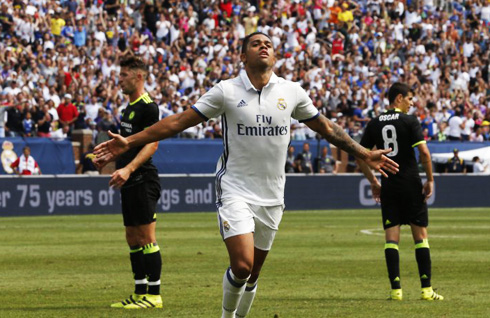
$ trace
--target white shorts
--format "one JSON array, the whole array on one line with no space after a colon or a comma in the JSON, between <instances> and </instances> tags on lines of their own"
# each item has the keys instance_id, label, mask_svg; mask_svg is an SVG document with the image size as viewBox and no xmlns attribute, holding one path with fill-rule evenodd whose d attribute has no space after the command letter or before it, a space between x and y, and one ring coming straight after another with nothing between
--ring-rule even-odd
<instances>
[{"instance_id":1,"label":"white shorts","mask_svg":"<svg viewBox=\"0 0 490 318\"><path fill-rule=\"evenodd\" d=\"M283 215L285 205L271 206L261 206L255 205L239 200L224 200L218 210L218 222L221 235L225 241L229 237L250 233L254 233L254 246L258 249L266 251L270 250Z\"/></svg>"}]
</instances>

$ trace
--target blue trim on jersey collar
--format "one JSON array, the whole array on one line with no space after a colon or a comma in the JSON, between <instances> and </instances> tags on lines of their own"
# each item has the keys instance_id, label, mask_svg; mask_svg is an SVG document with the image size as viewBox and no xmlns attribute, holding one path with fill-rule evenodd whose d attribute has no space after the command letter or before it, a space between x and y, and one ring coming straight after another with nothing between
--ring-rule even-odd
<instances>
[{"instance_id":1,"label":"blue trim on jersey collar","mask_svg":"<svg viewBox=\"0 0 490 318\"><path fill-rule=\"evenodd\" d=\"M194 104L191 108L206 121L207 121L210 119L208 118L201 112L197 109L197 106L196 108Z\"/></svg>"},{"instance_id":2,"label":"blue trim on jersey collar","mask_svg":"<svg viewBox=\"0 0 490 318\"><path fill-rule=\"evenodd\" d=\"M242 70L239 75L247 91L253 89L256 91L260 91L256 89L251 82L246 71L244 70ZM264 86L264 88L268 86L270 84L274 84L279 82L279 78L273 71L272 74L270 78L268 83Z\"/></svg>"}]
</instances>

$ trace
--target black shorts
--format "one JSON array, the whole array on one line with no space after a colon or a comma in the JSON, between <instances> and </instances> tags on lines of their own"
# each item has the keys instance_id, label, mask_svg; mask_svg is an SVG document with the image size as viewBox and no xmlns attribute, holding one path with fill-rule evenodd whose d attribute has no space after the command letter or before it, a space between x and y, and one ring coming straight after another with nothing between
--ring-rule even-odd
<instances>
[{"instance_id":1,"label":"black shorts","mask_svg":"<svg viewBox=\"0 0 490 318\"><path fill-rule=\"evenodd\" d=\"M412 184L412 186L408 187L403 191L391 191L387 189L383 189L381 195L382 220L384 229L399 225L408 224L414 224L423 227L428 227L428 210L426 202L424 202L425 197L422 193L422 185Z\"/></svg>"},{"instance_id":2,"label":"black shorts","mask_svg":"<svg viewBox=\"0 0 490 318\"><path fill-rule=\"evenodd\" d=\"M161 188L159 179L157 174L150 172L145 176L144 181L133 185L126 186L121 189L121 200L123 220L125 226L133 226L149 224L156 221L156 204L160 197Z\"/></svg>"}]
</instances>

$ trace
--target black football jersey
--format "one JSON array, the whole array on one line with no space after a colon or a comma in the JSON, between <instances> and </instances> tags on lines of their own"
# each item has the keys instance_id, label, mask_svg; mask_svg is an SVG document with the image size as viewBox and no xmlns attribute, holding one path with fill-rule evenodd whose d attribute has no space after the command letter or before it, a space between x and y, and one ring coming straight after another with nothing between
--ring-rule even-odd
<instances>
[{"instance_id":1,"label":"black football jersey","mask_svg":"<svg viewBox=\"0 0 490 318\"><path fill-rule=\"evenodd\" d=\"M367 125L360 144L366 148L372 149L375 145L377 149L383 149L392 148L392 150L387 156L399 164L399 172L395 175L389 174L389 178L382 178L382 182L387 182L391 184L400 184L402 187L404 180L411 180L416 179L420 180L417 161L415 154L414 147L425 142L422 132L421 126L418 120L415 116L406 114L396 109L392 109L372 120Z\"/></svg>"},{"instance_id":2,"label":"black football jersey","mask_svg":"<svg viewBox=\"0 0 490 318\"><path fill-rule=\"evenodd\" d=\"M157 104L153 102L147 93L145 93L135 101L129 104L122 112L121 127L121 131L120 133L124 138L142 131L155 123L159 120L159 112ZM141 146L132 148L120 156L116 163L116 169L123 168L133 160L144 146ZM133 173L127 183L134 181L146 171L149 170L156 170L151 157Z\"/></svg>"}]
</instances>

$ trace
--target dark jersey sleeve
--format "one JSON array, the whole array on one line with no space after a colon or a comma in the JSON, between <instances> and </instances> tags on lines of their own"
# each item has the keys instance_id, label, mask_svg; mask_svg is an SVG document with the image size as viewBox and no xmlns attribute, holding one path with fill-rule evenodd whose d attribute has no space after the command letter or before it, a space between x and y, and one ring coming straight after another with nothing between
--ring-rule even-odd
<instances>
[{"instance_id":1,"label":"dark jersey sleeve","mask_svg":"<svg viewBox=\"0 0 490 318\"><path fill-rule=\"evenodd\" d=\"M412 147L416 144L420 142L425 140L423 135L421 126L418 120L415 116L411 116L410 125L411 135L410 133L411 140L410 140Z\"/></svg>"},{"instance_id":2,"label":"dark jersey sleeve","mask_svg":"<svg viewBox=\"0 0 490 318\"><path fill-rule=\"evenodd\" d=\"M374 148L375 144L376 144L374 136L374 120L371 120L367 125L365 129L365 131L362 137L360 144L364 147L368 149L370 149Z\"/></svg>"},{"instance_id":3,"label":"dark jersey sleeve","mask_svg":"<svg viewBox=\"0 0 490 318\"><path fill-rule=\"evenodd\" d=\"M143 126L145 130L147 128L159 121L159 110L157 104L153 103L147 105L144 109L145 109L144 121Z\"/></svg>"}]
</instances>

